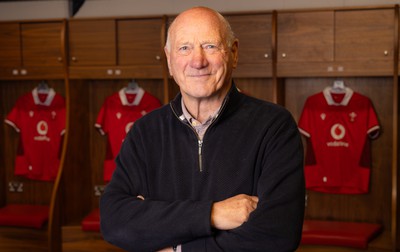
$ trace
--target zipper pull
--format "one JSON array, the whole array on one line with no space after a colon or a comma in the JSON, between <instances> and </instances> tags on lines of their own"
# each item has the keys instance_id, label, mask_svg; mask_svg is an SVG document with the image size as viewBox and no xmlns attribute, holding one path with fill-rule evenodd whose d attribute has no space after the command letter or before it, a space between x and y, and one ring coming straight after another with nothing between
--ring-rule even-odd
<instances>
[{"instance_id":1,"label":"zipper pull","mask_svg":"<svg viewBox=\"0 0 400 252\"><path fill-rule=\"evenodd\" d=\"M203 171L202 164L202 146L203 142L202 140L198 140L198 154L199 158L198 156L199 160L199 171L201 172Z\"/></svg>"}]
</instances>

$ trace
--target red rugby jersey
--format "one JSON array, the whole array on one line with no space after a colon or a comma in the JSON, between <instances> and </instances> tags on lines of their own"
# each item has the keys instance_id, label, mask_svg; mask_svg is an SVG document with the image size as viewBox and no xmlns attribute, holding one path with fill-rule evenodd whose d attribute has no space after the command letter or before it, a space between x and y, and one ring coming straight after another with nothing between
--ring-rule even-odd
<instances>
[{"instance_id":1,"label":"red rugby jersey","mask_svg":"<svg viewBox=\"0 0 400 252\"><path fill-rule=\"evenodd\" d=\"M49 89L48 93L38 93L37 87L30 92L18 98L15 105L7 116L5 122L13 127L16 131L20 133L20 141L15 163L15 174L36 180L51 181L55 179L58 173L60 152L62 144L63 135L65 131L65 101L63 97L55 92L54 89Z\"/></svg>"},{"instance_id":2,"label":"red rugby jersey","mask_svg":"<svg viewBox=\"0 0 400 252\"><path fill-rule=\"evenodd\" d=\"M103 177L106 182L110 180L116 165L114 161L120 149L122 143L127 133L135 121L152 110L161 106L160 101L155 97L141 88L137 88L134 92L127 91L127 88L124 88L119 91L106 98L98 114L95 126L102 135L107 135L108 144L107 145L107 152L103 169Z\"/></svg>"},{"instance_id":3,"label":"red rugby jersey","mask_svg":"<svg viewBox=\"0 0 400 252\"><path fill-rule=\"evenodd\" d=\"M341 94L333 93L331 87L327 87L321 92L308 97L305 104L298 124L300 132L307 137L307 148L305 168L306 188L312 190L328 193L359 194L368 192L369 188L371 157L370 140L378 136L380 127L376 113L369 98L354 91L349 88L345 88L345 92Z\"/></svg>"}]
</instances>

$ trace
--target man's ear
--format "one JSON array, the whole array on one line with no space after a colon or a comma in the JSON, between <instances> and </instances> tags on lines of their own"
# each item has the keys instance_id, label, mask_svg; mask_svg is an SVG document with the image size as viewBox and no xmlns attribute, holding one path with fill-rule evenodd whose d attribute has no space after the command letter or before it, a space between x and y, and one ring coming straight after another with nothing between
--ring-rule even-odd
<instances>
[{"instance_id":1,"label":"man's ear","mask_svg":"<svg viewBox=\"0 0 400 252\"><path fill-rule=\"evenodd\" d=\"M172 76L170 64L170 53L166 45L164 48L164 51L166 56L167 64L170 76Z\"/></svg>"},{"instance_id":2,"label":"man's ear","mask_svg":"<svg viewBox=\"0 0 400 252\"><path fill-rule=\"evenodd\" d=\"M232 44L231 48L232 58L232 65L234 69L237 67L239 54L238 55L239 45L239 40L237 39L236 38Z\"/></svg>"}]
</instances>

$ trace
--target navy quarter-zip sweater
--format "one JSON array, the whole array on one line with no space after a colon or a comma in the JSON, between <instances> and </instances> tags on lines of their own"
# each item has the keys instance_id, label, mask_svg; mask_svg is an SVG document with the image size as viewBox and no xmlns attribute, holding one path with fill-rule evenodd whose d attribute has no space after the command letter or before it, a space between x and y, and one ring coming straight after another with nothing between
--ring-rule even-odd
<instances>
[{"instance_id":1,"label":"navy quarter-zip sweater","mask_svg":"<svg viewBox=\"0 0 400 252\"><path fill-rule=\"evenodd\" d=\"M303 149L297 125L288 111L277 105L250 97L239 92L233 85L218 117L207 130L201 143L196 133L186 121L179 118L182 114L180 94L169 104L148 114L137 121L127 135L116 160L117 167L100 200L101 230L105 240L128 251L153 251L181 244L183 252L204 251L212 252L217 251L293 251L298 247L301 237L304 209L305 194L303 168ZM211 209L213 202L224 200L238 194L256 195L260 198L257 209L252 212L248 221L237 228L226 231L216 230L210 226ZM140 194L145 200L137 198Z\"/></svg>"}]
</instances>

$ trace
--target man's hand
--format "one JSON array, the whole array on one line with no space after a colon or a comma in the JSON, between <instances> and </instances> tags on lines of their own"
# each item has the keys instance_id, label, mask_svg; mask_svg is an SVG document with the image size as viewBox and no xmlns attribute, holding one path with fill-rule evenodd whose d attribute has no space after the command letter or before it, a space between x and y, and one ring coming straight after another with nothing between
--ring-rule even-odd
<instances>
[{"instance_id":1,"label":"man's hand","mask_svg":"<svg viewBox=\"0 0 400 252\"><path fill-rule=\"evenodd\" d=\"M257 207L258 197L254 196L250 196L245 194L240 194L224 200L214 203L212 207L211 214L211 225L215 228L221 230L228 230L233 229L240 226L248 220L250 213L254 211Z\"/></svg>"}]
</instances>

